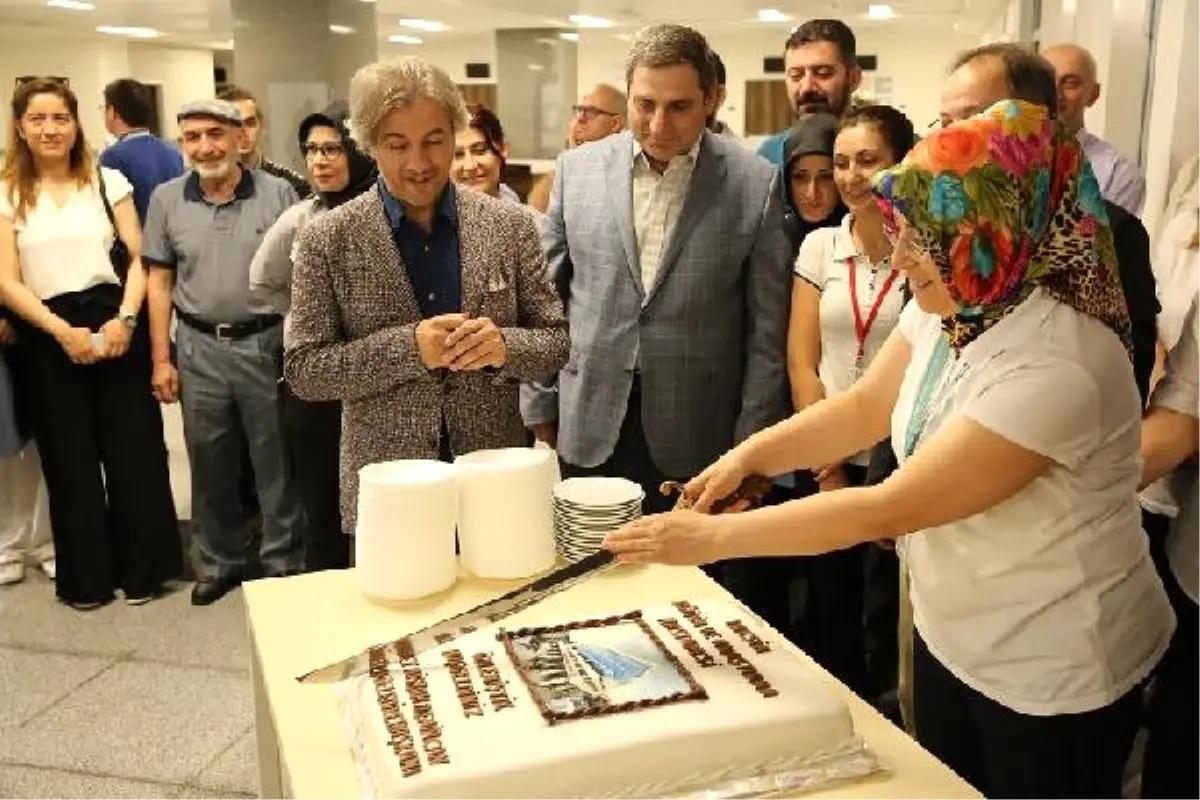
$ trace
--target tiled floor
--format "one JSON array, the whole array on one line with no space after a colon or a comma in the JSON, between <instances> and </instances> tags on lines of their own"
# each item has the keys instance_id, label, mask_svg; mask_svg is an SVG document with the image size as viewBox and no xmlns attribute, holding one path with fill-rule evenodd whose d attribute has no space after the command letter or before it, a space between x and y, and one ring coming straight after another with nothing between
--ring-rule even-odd
<instances>
[{"instance_id":1,"label":"tiled floor","mask_svg":"<svg viewBox=\"0 0 1200 800\"><path fill-rule=\"evenodd\" d=\"M31 571L23 584L0 588L0 797L250 797L256 792L251 693L243 606L239 591L208 608L193 608L184 589L145 606L131 607L119 602L85 615L56 603L50 582Z\"/></svg>"}]
</instances>

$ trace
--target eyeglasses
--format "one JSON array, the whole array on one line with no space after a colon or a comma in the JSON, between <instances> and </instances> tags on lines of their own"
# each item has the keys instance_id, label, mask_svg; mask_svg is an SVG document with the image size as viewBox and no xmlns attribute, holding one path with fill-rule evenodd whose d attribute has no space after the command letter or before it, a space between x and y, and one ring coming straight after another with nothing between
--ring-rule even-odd
<instances>
[{"instance_id":1,"label":"eyeglasses","mask_svg":"<svg viewBox=\"0 0 1200 800\"><path fill-rule=\"evenodd\" d=\"M594 106L582 105L573 105L572 110L573 114L581 121L586 122L598 116L602 116L613 117L618 116L616 113L607 111Z\"/></svg>"},{"instance_id":2,"label":"eyeglasses","mask_svg":"<svg viewBox=\"0 0 1200 800\"><path fill-rule=\"evenodd\" d=\"M330 160L336 159L344 154L345 150L343 144L332 142L326 143L306 143L303 149L306 158L313 159L320 156Z\"/></svg>"}]
</instances>

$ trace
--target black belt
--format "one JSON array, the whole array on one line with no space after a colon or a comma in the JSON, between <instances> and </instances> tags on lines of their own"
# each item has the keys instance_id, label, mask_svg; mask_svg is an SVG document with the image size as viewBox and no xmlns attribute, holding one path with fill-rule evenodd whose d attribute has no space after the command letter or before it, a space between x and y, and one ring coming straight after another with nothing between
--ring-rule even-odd
<instances>
[{"instance_id":1,"label":"black belt","mask_svg":"<svg viewBox=\"0 0 1200 800\"><path fill-rule=\"evenodd\" d=\"M232 323L212 323L183 312L176 308L176 313L179 319L190 327L203 333L213 336L219 340L234 340L264 332L271 329L282 322L283 317L279 315L259 315L250 320Z\"/></svg>"}]
</instances>

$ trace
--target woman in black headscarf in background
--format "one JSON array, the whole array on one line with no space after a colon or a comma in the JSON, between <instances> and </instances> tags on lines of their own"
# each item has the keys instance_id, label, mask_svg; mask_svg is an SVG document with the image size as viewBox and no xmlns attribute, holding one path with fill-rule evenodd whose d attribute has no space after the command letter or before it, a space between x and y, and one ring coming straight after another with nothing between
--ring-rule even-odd
<instances>
[{"instance_id":1,"label":"woman in black headscarf in background","mask_svg":"<svg viewBox=\"0 0 1200 800\"><path fill-rule=\"evenodd\" d=\"M373 161L356 147L347 130L348 107L344 101L337 101L323 112L310 115L301 122L298 134L300 147L305 157L308 178L317 194L285 211L266 234L251 266L251 292L272 305L281 315L289 313L292 270L292 250L294 239L311 218L356 197L373 186L378 177ZM296 398L284 385L283 395L285 435L293 468L301 489L307 520L304 559L306 571L348 568L353 539L343 534L339 502L339 452L341 433L341 402L311 402ZM289 337L285 318L285 347Z\"/></svg>"}]
</instances>

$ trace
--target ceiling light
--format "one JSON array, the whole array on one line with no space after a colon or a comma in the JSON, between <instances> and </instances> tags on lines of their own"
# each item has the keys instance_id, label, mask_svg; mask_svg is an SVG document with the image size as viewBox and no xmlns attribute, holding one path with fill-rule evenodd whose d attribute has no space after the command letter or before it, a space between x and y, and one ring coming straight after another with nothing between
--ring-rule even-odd
<instances>
[{"instance_id":1,"label":"ceiling light","mask_svg":"<svg viewBox=\"0 0 1200 800\"><path fill-rule=\"evenodd\" d=\"M158 31L151 28L141 27L111 26L103 25L97 27L96 31L104 34L128 36L134 38L154 38L161 35Z\"/></svg>"},{"instance_id":2,"label":"ceiling light","mask_svg":"<svg viewBox=\"0 0 1200 800\"><path fill-rule=\"evenodd\" d=\"M762 9L757 12L757 17L760 22L769 23L773 23L786 22L792 20L792 16L781 12L776 9Z\"/></svg>"},{"instance_id":3,"label":"ceiling light","mask_svg":"<svg viewBox=\"0 0 1200 800\"><path fill-rule=\"evenodd\" d=\"M579 34L576 32L559 32L559 38L563 40L574 42L579 42Z\"/></svg>"},{"instance_id":4,"label":"ceiling light","mask_svg":"<svg viewBox=\"0 0 1200 800\"><path fill-rule=\"evenodd\" d=\"M388 37L388 41L392 43L401 44L417 45L424 43L421 38L414 36L402 34L395 34Z\"/></svg>"},{"instance_id":5,"label":"ceiling light","mask_svg":"<svg viewBox=\"0 0 1200 800\"><path fill-rule=\"evenodd\" d=\"M606 28L613 27L614 23L607 19L601 17L584 14L574 14L567 18L575 25L584 28Z\"/></svg>"},{"instance_id":6,"label":"ceiling light","mask_svg":"<svg viewBox=\"0 0 1200 800\"><path fill-rule=\"evenodd\" d=\"M895 15L893 8L887 4L870 4L868 7L867 19L878 20L885 20L893 18Z\"/></svg>"},{"instance_id":7,"label":"ceiling light","mask_svg":"<svg viewBox=\"0 0 1200 800\"><path fill-rule=\"evenodd\" d=\"M346 35L354 33L354 28L345 25L337 24L329 24L329 31L336 34Z\"/></svg>"},{"instance_id":8,"label":"ceiling light","mask_svg":"<svg viewBox=\"0 0 1200 800\"><path fill-rule=\"evenodd\" d=\"M446 30L446 25L440 21L421 19L399 19L399 26L429 32L440 32Z\"/></svg>"},{"instance_id":9,"label":"ceiling light","mask_svg":"<svg viewBox=\"0 0 1200 800\"><path fill-rule=\"evenodd\" d=\"M545 67L541 64L535 63L528 63L527 68L531 71L539 72L544 71Z\"/></svg>"},{"instance_id":10,"label":"ceiling light","mask_svg":"<svg viewBox=\"0 0 1200 800\"><path fill-rule=\"evenodd\" d=\"M83 2L80 0L47 0L46 5L50 7L80 11L89 11L95 9L95 4L88 2Z\"/></svg>"}]
</instances>

